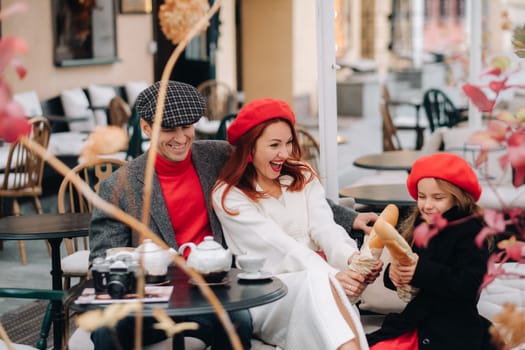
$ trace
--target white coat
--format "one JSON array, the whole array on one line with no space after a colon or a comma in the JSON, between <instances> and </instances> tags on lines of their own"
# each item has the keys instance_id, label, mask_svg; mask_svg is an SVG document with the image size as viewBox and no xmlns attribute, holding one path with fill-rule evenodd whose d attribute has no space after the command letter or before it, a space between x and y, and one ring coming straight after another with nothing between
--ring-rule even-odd
<instances>
[{"instance_id":1,"label":"white coat","mask_svg":"<svg viewBox=\"0 0 525 350\"><path fill-rule=\"evenodd\" d=\"M301 192L288 192L283 185L280 199L270 197L254 202L237 188L232 188L225 200L226 209L239 213L231 216L223 208L221 203L225 185L218 187L212 195L214 209L222 225L227 245L235 255L245 254L262 255L267 257L263 269L275 275L288 286L288 295L276 302L251 309L255 334L267 343L273 344L287 350L322 349L334 349L354 338L354 334L339 312L330 287L331 280L353 320L357 330L362 349L368 349L364 332L360 322L357 308L350 304L340 285L334 276L338 271L348 269L348 258L358 251L356 243L343 228L334 222L332 212L325 198L325 192L316 177ZM281 185L291 182L291 177L281 177ZM314 251L322 250L327 257L327 261Z\"/></svg>"}]
</instances>

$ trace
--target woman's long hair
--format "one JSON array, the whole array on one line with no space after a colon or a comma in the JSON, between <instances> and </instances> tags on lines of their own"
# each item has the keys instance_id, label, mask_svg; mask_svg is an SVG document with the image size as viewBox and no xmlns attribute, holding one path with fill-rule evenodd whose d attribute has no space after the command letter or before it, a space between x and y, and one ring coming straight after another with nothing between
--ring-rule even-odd
<instances>
[{"instance_id":1,"label":"woman's long hair","mask_svg":"<svg viewBox=\"0 0 525 350\"><path fill-rule=\"evenodd\" d=\"M212 191L222 184L227 184L221 199L221 204L225 211L231 215L239 214L229 210L224 206L225 199L232 187L236 187L245 193L247 197L254 201L268 197L267 193L256 191L256 171L254 165L249 159L252 155L256 142L268 126L283 120L290 127L292 134L292 151L288 159L284 162L280 176L288 175L292 178L292 182L288 186L287 190L293 192L302 190L308 182L310 182L315 174L310 166L301 161L301 150L295 129L289 121L283 118L274 118L261 123L252 128L238 139L236 146L220 173L217 181Z\"/></svg>"},{"instance_id":2,"label":"woman's long hair","mask_svg":"<svg viewBox=\"0 0 525 350\"><path fill-rule=\"evenodd\" d=\"M453 184L447 181L435 177L438 187L444 192L452 195L455 204L461 212L465 213L465 216L480 213L482 209L477 205L472 195ZM416 205L410 215L404 220L400 226L400 231L407 241L411 244L413 243L413 233L415 229L415 223L420 214L417 205Z\"/></svg>"}]
</instances>

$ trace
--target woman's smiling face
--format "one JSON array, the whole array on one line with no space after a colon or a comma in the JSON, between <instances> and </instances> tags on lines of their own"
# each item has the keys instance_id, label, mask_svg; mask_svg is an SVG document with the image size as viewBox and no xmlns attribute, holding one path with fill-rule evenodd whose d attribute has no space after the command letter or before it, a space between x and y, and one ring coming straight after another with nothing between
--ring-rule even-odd
<instances>
[{"instance_id":1,"label":"woman's smiling face","mask_svg":"<svg viewBox=\"0 0 525 350\"><path fill-rule=\"evenodd\" d=\"M253 152L253 162L257 175L257 182L261 183L275 180L280 174L284 163L292 153L293 145L292 146L293 136L290 126L285 121L278 121L268 125L256 142Z\"/></svg>"}]
</instances>

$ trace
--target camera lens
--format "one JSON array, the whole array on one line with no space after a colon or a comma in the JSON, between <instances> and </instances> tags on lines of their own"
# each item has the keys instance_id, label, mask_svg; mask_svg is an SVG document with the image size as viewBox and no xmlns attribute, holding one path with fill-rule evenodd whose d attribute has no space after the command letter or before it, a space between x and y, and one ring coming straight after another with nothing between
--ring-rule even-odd
<instances>
[{"instance_id":1,"label":"camera lens","mask_svg":"<svg viewBox=\"0 0 525 350\"><path fill-rule=\"evenodd\" d=\"M127 274L114 273L109 275L109 280L107 286L107 291L111 298L115 299L119 299L123 298L126 293L128 293L128 287L130 283L129 279Z\"/></svg>"},{"instance_id":2,"label":"camera lens","mask_svg":"<svg viewBox=\"0 0 525 350\"><path fill-rule=\"evenodd\" d=\"M126 293L126 286L121 283L123 282L119 281L111 281L107 286L107 291L110 296L114 299L122 299Z\"/></svg>"}]
</instances>

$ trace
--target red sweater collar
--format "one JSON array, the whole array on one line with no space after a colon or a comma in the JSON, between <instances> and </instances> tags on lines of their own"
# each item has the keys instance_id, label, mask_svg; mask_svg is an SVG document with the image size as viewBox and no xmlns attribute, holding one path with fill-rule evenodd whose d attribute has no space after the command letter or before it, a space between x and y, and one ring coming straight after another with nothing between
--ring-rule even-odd
<instances>
[{"instance_id":1,"label":"red sweater collar","mask_svg":"<svg viewBox=\"0 0 525 350\"><path fill-rule=\"evenodd\" d=\"M157 153L156 158L155 165L155 169L158 175L165 176L174 176L179 175L185 172L191 165L191 149L187 156L183 161L177 162L170 161L166 159Z\"/></svg>"}]
</instances>

